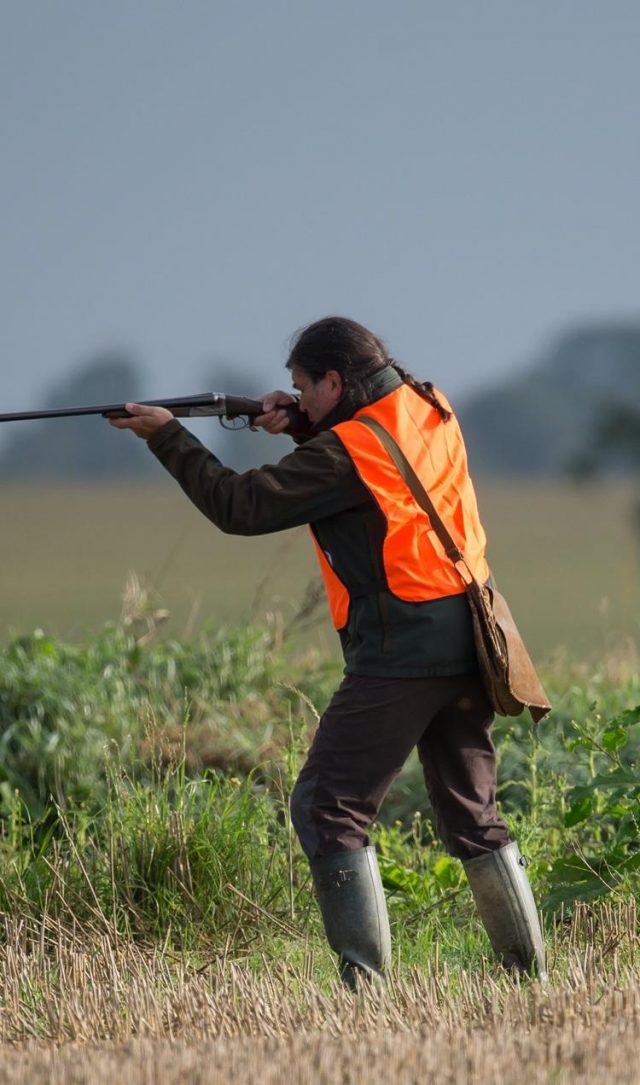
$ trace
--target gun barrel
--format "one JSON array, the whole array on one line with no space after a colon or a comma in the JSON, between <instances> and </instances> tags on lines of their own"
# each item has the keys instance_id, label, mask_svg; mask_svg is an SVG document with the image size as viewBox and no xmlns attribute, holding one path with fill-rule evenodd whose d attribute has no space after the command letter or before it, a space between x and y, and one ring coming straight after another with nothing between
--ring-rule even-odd
<instances>
[{"instance_id":1,"label":"gun barrel","mask_svg":"<svg viewBox=\"0 0 640 1085\"><path fill-rule=\"evenodd\" d=\"M25 412L17 412L0 414L0 422L36 420L85 415L98 414L110 410L115 411L120 410L124 411L124 404L100 407L79 407L54 409Z\"/></svg>"},{"instance_id":2,"label":"gun barrel","mask_svg":"<svg viewBox=\"0 0 640 1085\"><path fill-rule=\"evenodd\" d=\"M139 401L144 405L165 407L177 416L186 417L192 414L222 415L226 414L226 399L231 397L213 393L205 393L197 395L167 399L147 400ZM121 403L95 405L0 414L0 422L34 420L95 415L118 417L127 417L126 405ZM252 405L254 401L241 401ZM255 405L261 408L260 404Z\"/></svg>"}]
</instances>

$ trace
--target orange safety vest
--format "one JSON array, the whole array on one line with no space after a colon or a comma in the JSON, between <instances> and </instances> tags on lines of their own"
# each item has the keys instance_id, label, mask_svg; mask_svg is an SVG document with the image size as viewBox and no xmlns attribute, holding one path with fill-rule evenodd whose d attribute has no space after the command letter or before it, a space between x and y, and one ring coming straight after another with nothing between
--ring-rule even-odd
<instances>
[{"instance_id":1,"label":"orange safety vest","mask_svg":"<svg viewBox=\"0 0 640 1085\"><path fill-rule=\"evenodd\" d=\"M345 447L359 475L385 516L387 524L382 556L388 590L400 599L409 602L421 602L462 593L465 589L460 576L445 553L424 510L419 506L375 432L356 420L364 416L374 418L391 433L409 461L475 576L482 583L489 577L489 570L485 557L486 537L480 521L474 489L468 471L466 452L460 428L454 414L446 424L436 409L407 385L403 384L377 401L358 410L350 420L332 427ZM340 630L347 626L350 602L349 590L337 575L312 532L327 592L334 626ZM446 399L437 391L440 402L450 410Z\"/></svg>"}]
</instances>

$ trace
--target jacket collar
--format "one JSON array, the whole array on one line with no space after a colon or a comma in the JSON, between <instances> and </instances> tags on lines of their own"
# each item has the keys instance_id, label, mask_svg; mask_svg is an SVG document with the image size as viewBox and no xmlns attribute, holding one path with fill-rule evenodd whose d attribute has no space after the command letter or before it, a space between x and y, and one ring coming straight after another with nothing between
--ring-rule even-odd
<instances>
[{"instance_id":1,"label":"jacket collar","mask_svg":"<svg viewBox=\"0 0 640 1085\"><path fill-rule=\"evenodd\" d=\"M361 408L382 398L400 386L403 382L399 374L390 366L386 366L370 378L370 394L365 397L347 393L328 414L312 427L311 432L313 436L332 428L342 422L349 420Z\"/></svg>"}]
</instances>

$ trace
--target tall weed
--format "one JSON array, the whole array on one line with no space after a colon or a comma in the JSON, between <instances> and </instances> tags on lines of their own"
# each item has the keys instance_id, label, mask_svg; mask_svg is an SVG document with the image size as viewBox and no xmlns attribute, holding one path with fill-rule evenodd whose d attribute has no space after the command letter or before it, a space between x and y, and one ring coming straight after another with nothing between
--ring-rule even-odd
<instances>
[{"instance_id":1,"label":"tall weed","mask_svg":"<svg viewBox=\"0 0 640 1085\"><path fill-rule=\"evenodd\" d=\"M319 928L306 865L291 828L287 801L319 713L340 678L336 666L312 651L299 659L260 625L220 631L192 642L158 641L113 624L82 645L68 645L38 633L13 640L0 651L0 911L96 922L118 935L165 941L199 952L253 954L266 944L292 944ZM530 862L531 879L548 912L566 914L577 902L638 893L640 800L640 692L636 670L614 675L610 660L592 675L564 665L546 675L557 706L550 720L536 729L525 718L496 721L496 736L500 757L500 797L504 815ZM416 960L438 946L480 955L486 946L475 933L465 942L449 937L454 926L475 914L460 863L446 855L436 838L420 769L413 759L394 786L373 833L396 935Z\"/></svg>"}]
</instances>

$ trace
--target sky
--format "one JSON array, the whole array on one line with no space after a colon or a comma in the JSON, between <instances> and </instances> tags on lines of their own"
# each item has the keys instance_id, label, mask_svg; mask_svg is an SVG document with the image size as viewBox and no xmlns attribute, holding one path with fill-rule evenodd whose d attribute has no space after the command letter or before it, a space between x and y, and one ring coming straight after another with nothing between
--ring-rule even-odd
<instances>
[{"instance_id":1,"label":"sky","mask_svg":"<svg viewBox=\"0 0 640 1085\"><path fill-rule=\"evenodd\" d=\"M640 62L640 5L634 0L544 0L540 3L464 0L232 0L0 0L0 321L1 411L37 408L61 379L104 349L127 350L142 368L145 398L235 389L204 387L215 361L225 373L259 374L265 389L289 386L282 368L295 329L329 312L353 316L382 336L405 367L460 399L534 361L565 328L609 317L640 320Z\"/></svg>"}]
</instances>

